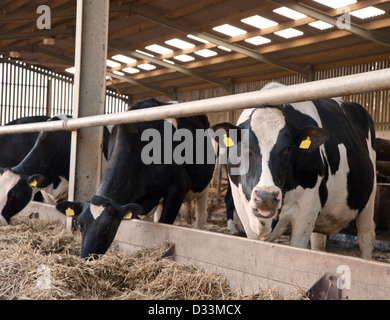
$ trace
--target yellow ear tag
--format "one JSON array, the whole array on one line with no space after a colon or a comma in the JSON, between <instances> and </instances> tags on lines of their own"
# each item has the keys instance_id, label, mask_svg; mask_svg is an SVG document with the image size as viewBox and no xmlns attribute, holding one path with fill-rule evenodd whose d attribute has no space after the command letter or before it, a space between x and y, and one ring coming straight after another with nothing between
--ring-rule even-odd
<instances>
[{"instance_id":1,"label":"yellow ear tag","mask_svg":"<svg viewBox=\"0 0 390 320\"><path fill-rule=\"evenodd\" d=\"M69 208L67 208L65 212L66 216L74 216L75 214L73 209Z\"/></svg>"},{"instance_id":2,"label":"yellow ear tag","mask_svg":"<svg viewBox=\"0 0 390 320\"><path fill-rule=\"evenodd\" d=\"M223 141L226 147L228 148L234 146L234 144L233 140L229 137L228 138L227 134L224 134L224 136Z\"/></svg>"},{"instance_id":3,"label":"yellow ear tag","mask_svg":"<svg viewBox=\"0 0 390 320\"><path fill-rule=\"evenodd\" d=\"M132 213L130 210L124 217L125 220L130 220L131 219L133 214Z\"/></svg>"},{"instance_id":4,"label":"yellow ear tag","mask_svg":"<svg viewBox=\"0 0 390 320\"><path fill-rule=\"evenodd\" d=\"M299 148L304 149L308 149L310 147L311 143L310 137L307 137L306 140L303 140L300 145Z\"/></svg>"},{"instance_id":5,"label":"yellow ear tag","mask_svg":"<svg viewBox=\"0 0 390 320\"><path fill-rule=\"evenodd\" d=\"M30 186L35 187L37 186L37 181L35 178L34 180L30 182Z\"/></svg>"}]
</instances>

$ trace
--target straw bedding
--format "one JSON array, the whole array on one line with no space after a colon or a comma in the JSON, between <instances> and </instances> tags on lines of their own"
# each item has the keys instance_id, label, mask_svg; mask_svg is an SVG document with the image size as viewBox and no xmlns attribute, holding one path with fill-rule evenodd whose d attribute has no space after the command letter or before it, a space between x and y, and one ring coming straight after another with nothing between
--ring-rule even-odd
<instances>
[{"instance_id":1,"label":"straw bedding","mask_svg":"<svg viewBox=\"0 0 390 320\"><path fill-rule=\"evenodd\" d=\"M65 234L63 225L51 221L35 219L31 220L15 217L9 226L0 226L0 299L157 299L271 299L279 299L278 293L275 289L261 291L253 295L243 295L236 291L230 289L225 279L217 274L205 271L194 265L188 264L178 264L170 258L161 258L164 249L158 247L143 249L130 256L118 253L114 246L103 256L99 260L89 261L82 260L78 257L80 250L80 234L71 235Z\"/></svg>"}]
</instances>

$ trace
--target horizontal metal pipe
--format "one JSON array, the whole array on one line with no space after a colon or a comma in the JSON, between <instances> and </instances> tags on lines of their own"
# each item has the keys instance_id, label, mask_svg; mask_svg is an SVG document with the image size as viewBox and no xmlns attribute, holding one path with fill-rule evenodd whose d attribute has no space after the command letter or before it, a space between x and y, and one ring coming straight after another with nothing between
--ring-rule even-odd
<instances>
[{"instance_id":1,"label":"horizontal metal pipe","mask_svg":"<svg viewBox=\"0 0 390 320\"><path fill-rule=\"evenodd\" d=\"M111 114L100 115L71 119L62 120L31 124L24 124L0 127L0 134L47 131L70 130L76 130L80 128L94 127L98 126L148 121L170 118L214 113L255 107L263 104L274 105L326 98L336 97L340 96L381 90L390 89L390 68L381 70L323 80L288 86L278 88L238 94L171 105Z\"/></svg>"}]
</instances>

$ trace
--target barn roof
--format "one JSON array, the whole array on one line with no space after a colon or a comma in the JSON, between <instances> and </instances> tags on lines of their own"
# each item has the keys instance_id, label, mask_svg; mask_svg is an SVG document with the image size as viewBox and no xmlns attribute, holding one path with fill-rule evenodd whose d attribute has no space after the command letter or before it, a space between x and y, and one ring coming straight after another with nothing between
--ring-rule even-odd
<instances>
[{"instance_id":1,"label":"barn roof","mask_svg":"<svg viewBox=\"0 0 390 320\"><path fill-rule=\"evenodd\" d=\"M323 0L303 0L299 1L271 0L262 1L246 0L111 0L110 7L107 78L107 86L124 94L142 97L220 86L229 88L232 83L240 83L298 74L310 78L314 71L389 59L390 49L390 0L329 0L330 4ZM55 72L70 75L66 69L73 67L76 17L76 1L64 0L3 0L0 4L0 54L49 69ZM49 7L51 16L49 29L43 18ZM283 12L286 8L302 15L286 17ZM234 35L227 35L221 26L233 26ZM333 8L335 3L348 5L341 8ZM39 16L43 25L38 23Z\"/></svg>"}]
</instances>

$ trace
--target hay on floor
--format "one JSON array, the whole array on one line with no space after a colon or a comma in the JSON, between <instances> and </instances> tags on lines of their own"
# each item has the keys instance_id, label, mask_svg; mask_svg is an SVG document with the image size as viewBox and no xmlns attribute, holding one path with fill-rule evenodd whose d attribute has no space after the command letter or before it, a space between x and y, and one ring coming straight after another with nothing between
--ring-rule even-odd
<instances>
[{"instance_id":1,"label":"hay on floor","mask_svg":"<svg viewBox=\"0 0 390 320\"><path fill-rule=\"evenodd\" d=\"M280 299L276 289L262 290L258 293L253 295L243 295L229 287L227 280L215 273L206 271L192 264L180 264L175 262L170 258L161 258L163 251L161 247L143 249L133 255L119 254L113 246L105 255L94 261L86 261L79 258L81 234L65 234L63 225L51 221L34 219L30 220L15 217L9 226L0 226L0 299L152 299L189 300L202 299ZM296 292L295 298L302 293Z\"/></svg>"}]
</instances>

